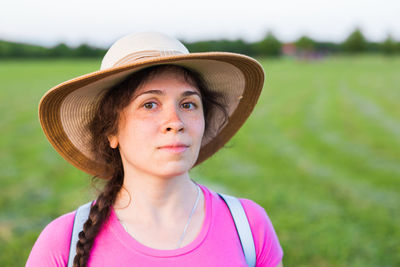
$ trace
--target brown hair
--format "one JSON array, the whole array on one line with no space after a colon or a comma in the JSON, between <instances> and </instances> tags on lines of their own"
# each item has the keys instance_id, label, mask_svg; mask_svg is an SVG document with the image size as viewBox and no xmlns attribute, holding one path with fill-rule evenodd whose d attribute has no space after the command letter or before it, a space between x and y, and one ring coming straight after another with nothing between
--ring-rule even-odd
<instances>
[{"instance_id":1,"label":"brown hair","mask_svg":"<svg viewBox=\"0 0 400 267\"><path fill-rule=\"evenodd\" d=\"M111 148L107 137L117 133L119 117L120 112L130 103L134 92L138 87L159 73L167 71L172 71L182 75L185 81L199 89L202 99L205 122L205 131L204 136L215 135L217 132L211 132L210 125L210 120L219 111L222 115L223 121L221 122L220 127L224 126L229 118L226 109L223 104L221 96L216 92L210 91L207 87L205 82L197 72L175 65L159 65L144 69L134 73L121 83L111 89L104 95L97 108L95 115L88 125L88 129L92 136L90 145L95 156L103 162L106 168L107 177L110 177L97 198L96 202L91 208L89 216L83 227L83 231L79 232L79 240L77 243L76 254L73 264L74 267L85 267L87 263L93 243L103 224L109 217L110 211L123 184L124 174L122 162L118 148L114 149Z\"/></svg>"}]
</instances>

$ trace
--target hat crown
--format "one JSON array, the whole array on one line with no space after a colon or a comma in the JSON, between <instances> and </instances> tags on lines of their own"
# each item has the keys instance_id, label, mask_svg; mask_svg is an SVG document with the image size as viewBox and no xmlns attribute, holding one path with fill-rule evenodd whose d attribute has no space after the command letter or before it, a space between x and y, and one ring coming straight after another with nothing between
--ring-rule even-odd
<instances>
[{"instance_id":1,"label":"hat crown","mask_svg":"<svg viewBox=\"0 0 400 267\"><path fill-rule=\"evenodd\" d=\"M178 40L162 33L154 32L144 32L127 35L115 42L106 53L102 61L101 70L131 63L143 59L147 59L152 57L156 58L156 57L172 55L185 54L189 53L188 49Z\"/></svg>"}]
</instances>

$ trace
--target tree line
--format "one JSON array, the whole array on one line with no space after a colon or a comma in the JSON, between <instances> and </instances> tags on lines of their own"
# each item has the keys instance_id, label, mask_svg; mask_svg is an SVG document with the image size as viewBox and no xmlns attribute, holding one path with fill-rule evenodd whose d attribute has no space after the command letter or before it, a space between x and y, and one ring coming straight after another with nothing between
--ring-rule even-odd
<instances>
[{"instance_id":1,"label":"tree line","mask_svg":"<svg viewBox=\"0 0 400 267\"><path fill-rule=\"evenodd\" d=\"M224 51L245 54L251 56L261 56L278 57L283 55L302 56L315 56L342 53L352 54L363 53L381 53L387 55L400 54L400 42L393 39L389 34L383 42L371 42L366 39L360 29L356 29L341 43L316 41L304 35L294 42L290 43L283 43L278 40L272 32L268 32L262 40L250 43L240 39L236 40L213 40L193 42L183 42L191 52ZM19 43L5 41L0 40L0 58L80 58L103 57L107 50L105 49L94 47L87 44L82 44L77 47L71 47L63 43L57 45L49 48L41 46Z\"/></svg>"}]
</instances>

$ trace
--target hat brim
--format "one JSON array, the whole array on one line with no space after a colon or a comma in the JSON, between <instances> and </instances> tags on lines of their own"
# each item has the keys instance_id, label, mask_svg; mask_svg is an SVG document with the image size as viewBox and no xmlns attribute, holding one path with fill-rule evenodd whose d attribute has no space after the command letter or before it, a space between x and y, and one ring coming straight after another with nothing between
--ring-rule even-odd
<instances>
[{"instance_id":1,"label":"hat brim","mask_svg":"<svg viewBox=\"0 0 400 267\"><path fill-rule=\"evenodd\" d=\"M225 145L239 129L250 115L260 95L264 81L264 72L262 67L256 60L244 55L225 52L206 52L167 56L144 59L125 65L98 71L81 76L62 83L50 89L42 98L39 105L39 116L41 125L46 136L52 145L61 156L74 166L89 174L108 179L104 174L104 166L92 156L88 144L90 136L84 127L91 119L97 104L105 91L123 80L132 73L144 68L156 65L171 64L183 66L196 71L201 74L211 90L217 91L223 95L228 109L229 120L225 126L212 138L203 142L195 166L207 159Z\"/></svg>"}]
</instances>

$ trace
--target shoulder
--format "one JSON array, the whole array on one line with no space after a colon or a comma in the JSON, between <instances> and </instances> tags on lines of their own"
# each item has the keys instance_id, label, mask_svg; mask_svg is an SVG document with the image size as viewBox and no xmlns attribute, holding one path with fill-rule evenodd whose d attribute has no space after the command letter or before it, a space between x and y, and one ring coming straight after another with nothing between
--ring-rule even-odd
<instances>
[{"instance_id":1,"label":"shoulder","mask_svg":"<svg viewBox=\"0 0 400 267\"><path fill-rule=\"evenodd\" d=\"M259 228L271 228L273 229L272 223L268 215L263 207L257 203L252 200L243 198L239 198L240 201L251 224L258 229Z\"/></svg>"},{"instance_id":2,"label":"shoulder","mask_svg":"<svg viewBox=\"0 0 400 267\"><path fill-rule=\"evenodd\" d=\"M275 267L281 260L283 256L283 252L274 228L272 223L267 213L264 208L252 200L243 198L238 198L243 207L250 225L255 244L257 259L257 266L268 266ZM199 185L205 190L206 194L214 200L220 207L224 206L228 210L229 210L224 201L220 198L216 192L202 185Z\"/></svg>"},{"instance_id":3,"label":"shoulder","mask_svg":"<svg viewBox=\"0 0 400 267\"><path fill-rule=\"evenodd\" d=\"M272 223L267 213L264 208L255 202L249 199L239 198L245 211L246 215L248 219L253 236L255 244L257 256L257 266L276 266L282 259L283 255L283 251L280 244L276 233Z\"/></svg>"},{"instance_id":4,"label":"shoulder","mask_svg":"<svg viewBox=\"0 0 400 267\"><path fill-rule=\"evenodd\" d=\"M70 243L73 224L75 215L75 211L72 211L57 218L47 225L40 234L32 249L26 264L27 267L42 266L67 266Z\"/></svg>"}]
</instances>

